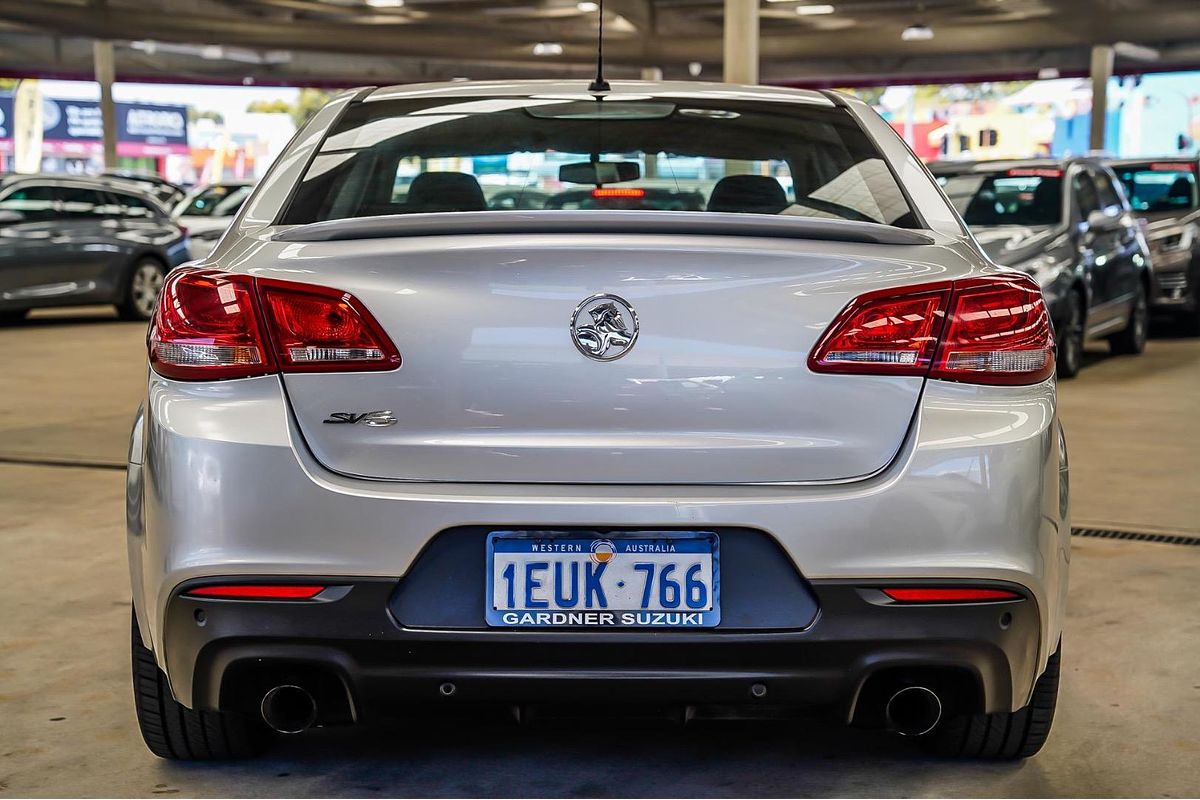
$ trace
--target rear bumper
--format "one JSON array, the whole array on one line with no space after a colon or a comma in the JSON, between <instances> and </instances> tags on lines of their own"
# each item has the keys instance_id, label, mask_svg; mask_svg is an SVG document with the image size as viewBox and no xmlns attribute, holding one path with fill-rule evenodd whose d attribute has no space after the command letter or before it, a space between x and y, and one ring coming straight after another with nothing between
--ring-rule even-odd
<instances>
[{"instance_id":1,"label":"rear bumper","mask_svg":"<svg viewBox=\"0 0 1200 800\"><path fill-rule=\"evenodd\" d=\"M254 711L263 693L279 683L324 683L324 706L334 708L332 721L389 716L420 705L576 703L644 703L694 705L765 705L827 710L848 720L870 718L872 702L858 703L869 680L914 675L927 683L953 679L970 690L959 695L965 711L1000 711L1023 705L1036 678L1041 623L1036 602L1018 585L992 584L1024 593L1022 600L994 603L922 606L890 605L879 591L863 584L829 581L812 584L822 611L807 629L752 632L716 629L702 632L591 631L425 630L402 627L388 609L398 584L392 580L339 579L348 592L334 601L278 602L213 600L175 595L168 605L164 631L173 692L181 702L197 708Z\"/></svg>"},{"instance_id":2,"label":"rear bumper","mask_svg":"<svg viewBox=\"0 0 1200 800\"><path fill-rule=\"evenodd\" d=\"M309 621L276 621L259 605L235 615L220 647L189 649L176 618L180 586L214 577L277 576L391 582L411 578L418 559L442 532L467 527L490 529L537 528L754 530L774 543L781 563L821 593L829 582L861 587L901 581L999 582L1019 587L1034 613L1034 634L1015 651L995 644L969 607L939 607L939 621L895 628L899 610L917 620L914 610L864 607L837 623L838 599L820 596L821 617L801 630L709 633L705 647L742 642L784 647L755 663L738 657L728 691L744 693L747 675L797 674L795 696L825 697L831 681L861 681L867 665L884 659L939 658L948 652L986 679L988 708L1022 705L1060 636L1070 545L1065 460L1056 413L1053 381L1026 387L986 387L928 381L911 429L891 464L877 475L849 483L806 485L621 486L617 485L413 484L362 480L331 474L314 461L290 421L286 398L276 377L203 384L177 383L152 375L145 409L135 424L128 475L128 542L134 602L141 631L181 700L190 703L194 676L213 672L196 666L232 645L251 647L285 631L280 646L326 649L334 662L356 667L357 681L421 687L419 682L392 681L405 648L420 642L470 646L470 656L458 660L429 651L429 661L461 670L505 661L492 646L537 641L537 634L471 630L460 626L410 623L376 603L365 617L329 623L333 636L305 637ZM447 570L445 582L465 592L480 590L476 581ZM522 678L496 676L497 693L508 697ZM212 616L198 635L222 633L224 614ZM639 642L684 642L672 632L640 636ZM361 632L344 648L336 632L346 626ZM585 642L604 642L608 633L587 632ZM202 702L211 702L211 677L205 677ZM469 560L450 563L482 565L481 547ZM356 587L339 608L369 592ZM434 669L422 681L446 680ZM840 682L836 697L849 696Z\"/></svg>"}]
</instances>

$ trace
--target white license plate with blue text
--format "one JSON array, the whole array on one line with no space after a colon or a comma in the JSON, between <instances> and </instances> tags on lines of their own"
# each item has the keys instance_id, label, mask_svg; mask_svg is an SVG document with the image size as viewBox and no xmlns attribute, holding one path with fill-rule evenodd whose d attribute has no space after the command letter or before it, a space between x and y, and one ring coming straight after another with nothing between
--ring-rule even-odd
<instances>
[{"instance_id":1,"label":"white license plate with blue text","mask_svg":"<svg viewBox=\"0 0 1200 800\"><path fill-rule=\"evenodd\" d=\"M586 534L531 531L493 531L487 537L487 625L497 627L645 627L700 628L716 626L720 622L719 539L714 532L653 531L590 536Z\"/></svg>"}]
</instances>

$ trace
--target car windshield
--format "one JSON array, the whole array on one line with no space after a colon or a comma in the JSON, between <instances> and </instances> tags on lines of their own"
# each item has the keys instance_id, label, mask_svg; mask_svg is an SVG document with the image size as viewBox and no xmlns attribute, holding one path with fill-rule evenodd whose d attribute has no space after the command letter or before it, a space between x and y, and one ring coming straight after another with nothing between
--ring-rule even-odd
<instances>
[{"instance_id":1,"label":"car windshield","mask_svg":"<svg viewBox=\"0 0 1200 800\"><path fill-rule=\"evenodd\" d=\"M214 185L206 188L187 201L177 212L182 216L208 216L217 217L232 216L240 207L250 193L250 187L238 185L231 186L223 185Z\"/></svg>"},{"instance_id":2,"label":"car windshield","mask_svg":"<svg viewBox=\"0 0 1200 800\"><path fill-rule=\"evenodd\" d=\"M286 224L393 214L498 210L567 210L598 209L748 213L865 221L911 228L920 226L892 173L875 146L845 109L804 103L685 98L598 100L585 95L586 99L554 97L434 98L371 101L351 106L325 140L279 222Z\"/></svg>"},{"instance_id":3,"label":"car windshield","mask_svg":"<svg viewBox=\"0 0 1200 800\"><path fill-rule=\"evenodd\" d=\"M1133 211L1152 212L1184 212L1198 207L1197 182L1194 165L1180 162L1162 162L1118 167L1114 170L1123 185Z\"/></svg>"},{"instance_id":4,"label":"car windshield","mask_svg":"<svg viewBox=\"0 0 1200 800\"><path fill-rule=\"evenodd\" d=\"M1033 169L1016 169L994 173L967 173L939 176L938 181L969 227L982 227L1004 225L1043 226L1054 225L1062 220L1062 170L1037 168Z\"/></svg>"}]
</instances>

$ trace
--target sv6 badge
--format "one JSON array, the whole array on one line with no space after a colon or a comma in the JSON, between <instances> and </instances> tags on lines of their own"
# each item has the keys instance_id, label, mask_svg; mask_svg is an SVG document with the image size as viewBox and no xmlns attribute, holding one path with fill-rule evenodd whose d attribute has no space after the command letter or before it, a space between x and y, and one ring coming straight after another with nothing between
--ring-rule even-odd
<instances>
[{"instance_id":1,"label":"sv6 badge","mask_svg":"<svg viewBox=\"0 0 1200 800\"><path fill-rule=\"evenodd\" d=\"M362 423L371 427L384 427L394 425L398 421L391 411L385 410L380 411L358 412L332 412L323 422L327 424L355 424Z\"/></svg>"}]
</instances>

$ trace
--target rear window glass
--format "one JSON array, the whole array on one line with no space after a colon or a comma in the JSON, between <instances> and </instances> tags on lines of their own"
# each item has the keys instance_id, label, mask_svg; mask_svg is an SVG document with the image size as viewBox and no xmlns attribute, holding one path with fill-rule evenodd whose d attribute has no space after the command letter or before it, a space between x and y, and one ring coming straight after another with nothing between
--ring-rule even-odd
<instances>
[{"instance_id":1,"label":"rear window glass","mask_svg":"<svg viewBox=\"0 0 1200 800\"><path fill-rule=\"evenodd\" d=\"M188 216L203 216L222 217L234 215L250 194L251 187L238 185L213 185L195 195L178 209L177 213Z\"/></svg>"},{"instance_id":2,"label":"rear window glass","mask_svg":"<svg viewBox=\"0 0 1200 800\"><path fill-rule=\"evenodd\" d=\"M1063 204L1061 171L1053 170L1013 170L1021 174L998 173L969 173L939 176L938 180L951 202L960 213L968 226L1019 225L1033 226L1054 225L1061 221Z\"/></svg>"},{"instance_id":3,"label":"rear window glass","mask_svg":"<svg viewBox=\"0 0 1200 800\"><path fill-rule=\"evenodd\" d=\"M1188 164L1161 163L1131 167L1120 167L1115 170L1124 187L1133 210L1147 212L1179 212L1198 208L1196 174Z\"/></svg>"},{"instance_id":4,"label":"rear window glass","mask_svg":"<svg viewBox=\"0 0 1200 800\"><path fill-rule=\"evenodd\" d=\"M662 98L604 100L560 98L504 97L375 101L351 106L323 143L279 222L294 225L334 219L400 214L498 210L580 210L599 209L747 213L866 221L912 228L919 224L885 161L851 116L842 109L786 103Z\"/></svg>"}]
</instances>

